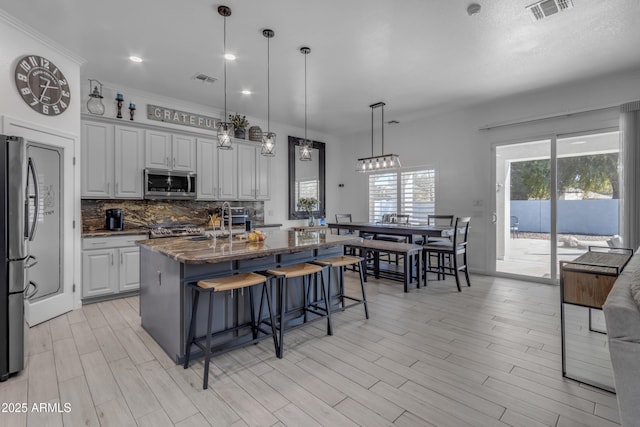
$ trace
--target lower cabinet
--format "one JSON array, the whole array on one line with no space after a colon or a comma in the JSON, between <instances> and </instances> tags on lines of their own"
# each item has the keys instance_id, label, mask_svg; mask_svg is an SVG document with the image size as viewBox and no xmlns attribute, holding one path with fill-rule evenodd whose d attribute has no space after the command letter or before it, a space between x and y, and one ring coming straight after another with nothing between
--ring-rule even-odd
<instances>
[{"instance_id":1,"label":"lower cabinet","mask_svg":"<svg viewBox=\"0 0 640 427\"><path fill-rule=\"evenodd\" d=\"M83 238L82 270L82 297L87 299L115 295L122 292L134 291L139 289L139 263L140 253L139 249L135 244L135 240L147 238L144 236L119 236L117 237L107 237Z\"/></svg>"}]
</instances>

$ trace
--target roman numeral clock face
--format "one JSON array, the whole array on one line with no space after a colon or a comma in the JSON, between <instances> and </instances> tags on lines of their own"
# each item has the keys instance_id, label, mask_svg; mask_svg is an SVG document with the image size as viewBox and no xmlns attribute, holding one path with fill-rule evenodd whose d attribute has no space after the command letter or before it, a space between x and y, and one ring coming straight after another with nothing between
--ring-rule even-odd
<instances>
[{"instance_id":1,"label":"roman numeral clock face","mask_svg":"<svg viewBox=\"0 0 640 427\"><path fill-rule=\"evenodd\" d=\"M17 88L23 100L33 109L42 114L50 116L56 116L62 113L68 108L70 101L70 90L68 82L62 72L51 62L47 59L36 55L27 55L19 60L15 72L15 80Z\"/></svg>"}]
</instances>

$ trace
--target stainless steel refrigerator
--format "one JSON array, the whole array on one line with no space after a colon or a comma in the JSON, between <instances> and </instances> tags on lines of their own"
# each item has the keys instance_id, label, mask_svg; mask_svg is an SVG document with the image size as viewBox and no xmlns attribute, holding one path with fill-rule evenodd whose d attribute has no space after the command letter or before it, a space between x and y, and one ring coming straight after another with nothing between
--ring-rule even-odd
<instances>
[{"instance_id":1,"label":"stainless steel refrigerator","mask_svg":"<svg viewBox=\"0 0 640 427\"><path fill-rule=\"evenodd\" d=\"M0 223L2 227L0 233L4 262L0 264L1 273L3 278L0 282L0 381L6 380L10 374L20 371L24 366L25 349L24 330L24 300L37 292L37 286L29 279L28 270L38 262L29 252L29 241L33 241L36 234L39 212L39 199L38 177L34 160L28 155L27 146L23 138L0 135L0 173L2 180L0 187Z\"/></svg>"}]
</instances>

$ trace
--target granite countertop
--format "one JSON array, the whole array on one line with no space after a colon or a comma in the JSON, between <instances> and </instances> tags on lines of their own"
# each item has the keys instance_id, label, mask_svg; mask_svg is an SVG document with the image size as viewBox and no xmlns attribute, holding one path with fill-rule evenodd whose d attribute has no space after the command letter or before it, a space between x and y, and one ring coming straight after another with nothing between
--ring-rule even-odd
<instances>
[{"instance_id":1,"label":"granite countertop","mask_svg":"<svg viewBox=\"0 0 640 427\"><path fill-rule=\"evenodd\" d=\"M102 230L82 231L82 238L91 237L110 237L132 235L148 235L150 230L143 228L132 228L119 231L112 231L104 229Z\"/></svg>"},{"instance_id":2,"label":"granite countertop","mask_svg":"<svg viewBox=\"0 0 640 427\"><path fill-rule=\"evenodd\" d=\"M135 243L152 251L161 253L178 262L189 264L199 264L216 263L274 255L345 244L362 240L358 236L324 234L317 232L299 232L278 230L270 232L264 242L252 242L217 238L216 240L202 236L180 237L142 240Z\"/></svg>"}]
</instances>

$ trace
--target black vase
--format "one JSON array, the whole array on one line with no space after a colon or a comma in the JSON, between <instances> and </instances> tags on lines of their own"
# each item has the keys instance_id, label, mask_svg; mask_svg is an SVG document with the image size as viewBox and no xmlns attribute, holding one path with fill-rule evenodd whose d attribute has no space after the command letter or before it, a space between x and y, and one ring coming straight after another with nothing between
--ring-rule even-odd
<instances>
[{"instance_id":1,"label":"black vase","mask_svg":"<svg viewBox=\"0 0 640 427\"><path fill-rule=\"evenodd\" d=\"M234 128L234 137L240 139L245 139L246 137L246 129L244 128Z\"/></svg>"}]
</instances>

